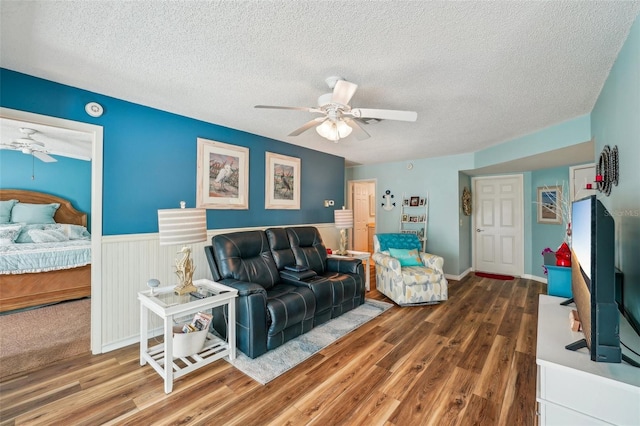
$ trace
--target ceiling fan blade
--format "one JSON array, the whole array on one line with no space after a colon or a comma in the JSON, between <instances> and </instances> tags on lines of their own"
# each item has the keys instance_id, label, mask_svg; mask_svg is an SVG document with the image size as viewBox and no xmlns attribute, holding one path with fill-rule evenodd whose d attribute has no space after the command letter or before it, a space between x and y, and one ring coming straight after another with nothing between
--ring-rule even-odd
<instances>
[{"instance_id":1,"label":"ceiling fan blade","mask_svg":"<svg viewBox=\"0 0 640 426\"><path fill-rule=\"evenodd\" d=\"M57 160L49 155L43 152L39 151L33 151L32 154L34 156L40 160L44 162L57 162Z\"/></svg>"},{"instance_id":2,"label":"ceiling fan blade","mask_svg":"<svg viewBox=\"0 0 640 426\"><path fill-rule=\"evenodd\" d=\"M344 105L348 105L351 99L355 93L358 85L344 80L338 80L334 86L332 98L332 102Z\"/></svg>"},{"instance_id":3,"label":"ceiling fan blade","mask_svg":"<svg viewBox=\"0 0 640 426\"><path fill-rule=\"evenodd\" d=\"M323 113L323 111L317 108L305 107L297 107L279 106L259 105L255 105L254 108L271 109L293 110L296 110L310 112L318 112Z\"/></svg>"},{"instance_id":4,"label":"ceiling fan blade","mask_svg":"<svg viewBox=\"0 0 640 426\"><path fill-rule=\"evenodd\" d=\"M295 130L288 135L289 136L297 136L313 127L314 127L320 124L328 118L325 116L323 117L318 117L306 123L301 127Z\"/></svg>"},{"instance_id":5,"label":"ceiling fan blade","mask_svg":"<svg viewBox=\"0 0 640 426\"><path fill-rule=\"evenodd\" d=\"M393 120L406 121L417 121L417 112L413 111L391 110L376 109L354 108L350 112L354 117L359 118L372 118Z\"/></svg>"},{"instance_id":6,"label":"ceiling fan blade","mask_svg":"<svg viewBox=\"0 0 640 426\"><path fill-rule=\"evenodd\" d=\"M369 138L370 134L364 130L356 120L348 118L345 118L344 121L353 129L353 133L357 140L363 140Z\"/></svg>"}]
</instances>

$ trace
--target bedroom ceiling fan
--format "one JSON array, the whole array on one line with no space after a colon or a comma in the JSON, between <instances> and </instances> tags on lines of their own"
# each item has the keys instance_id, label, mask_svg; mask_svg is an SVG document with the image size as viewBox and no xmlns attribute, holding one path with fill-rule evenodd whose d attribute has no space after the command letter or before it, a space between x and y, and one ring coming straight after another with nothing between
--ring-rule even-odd
<instances>
[{"instance_id":1,"label":"bedroom ceiling fan","mask_svg":"<svg viewBox=\"0 0 640 426\"><path fill-rule=\"evenodd\" d=\"M333 76L325 80L332 92L321 95L318 99L318 107L299 107L256 105L255 108L297 110L323 114L319 117L315 118L289 134L289 136L297 136L314 127L319 134L327 139L335 142L350 135L352 131L359 141L371 136L361 126L372 121L390 120L409 121L416 121L417 113L413 111L361 108L353 108L348 104L355 93L358 86L339 77Z\"/></svg>"},{"instance_id":2,"label":"bedroom ceiling fan","mask_svg":"<svg viewBox=\"0 0 640 426\"><path fill-rule=\"evenodd\" d=\"M9 143L0 144L1 147L7 149L11 149L20 151L25 154L31 155L44 162L56 162L57 160L53 157L49 155L43 143L32 138L33 133L34 134L38 132L33 129L20 127L19 130L24 136Z\"/></svg>"}]
</instances>

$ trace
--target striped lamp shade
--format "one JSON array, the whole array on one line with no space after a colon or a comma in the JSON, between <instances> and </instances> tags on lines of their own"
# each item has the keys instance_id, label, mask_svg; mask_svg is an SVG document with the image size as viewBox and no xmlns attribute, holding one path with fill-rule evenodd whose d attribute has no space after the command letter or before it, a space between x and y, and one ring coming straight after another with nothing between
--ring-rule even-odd
<instances>
[{"instance_id":1,"label":"striped lamp shade","mask_svg":"<svg viewBox=\"0 0 640 426\"><path fill-rule=\"evenodd\" d=\"M159 241L160 245L165 245L186 244L206 241L207 237L206 210L195 208L178 208L176 209L168 209L158 210Z\"/></svg>"},{"instance_id":2,"label":"striped lamp shade","mask_svg":"<svg viewBox=\"0 0 640 426\"><path fill-rule=\"evenodd\" d=\"M353 214L352 210L343 209L341 210L335 210L334 213L335 227L339 229L345 229L353 227Z\"/></svg>"}]
</instances>

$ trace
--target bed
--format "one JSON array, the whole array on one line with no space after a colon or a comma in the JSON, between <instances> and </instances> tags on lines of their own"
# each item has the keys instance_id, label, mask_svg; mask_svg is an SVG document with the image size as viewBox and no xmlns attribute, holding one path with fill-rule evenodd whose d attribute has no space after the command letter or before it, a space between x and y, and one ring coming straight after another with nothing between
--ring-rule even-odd
<instances>
[{"instance_id":1,"label":"bed","mask_svg":"<svg viewBox=\"0 0 640 426\"><path fill-rule=\"evenodd\" d=\"M0 264L0 312L53 303L90 296L91 289L90 239L83 249L88 251L84 260L80 259L78 253L70 257L78 257L73 266L67 269L61 265L43 267L38 269L46 272L34 272L20 273L9 270L5 263ZM60 204L53 217L56 224L78 225L87 228L87 214L75 209L69 201L52 195L33 191L10 189L0 189L0 201L17 200L21 203L34 204L45 204L56 203ZM49 250L45 242L40 251L54 251L54 249ZM83 245L76 241L72 241L73 245L78 246ZM10 258L11 254L4 253L5 260ZM34 244L24 244L24 246L34 246ZM79 247L73 249L79 252ZM10 249L16 250L17 246Z\"/></svg>"}]
</instances>

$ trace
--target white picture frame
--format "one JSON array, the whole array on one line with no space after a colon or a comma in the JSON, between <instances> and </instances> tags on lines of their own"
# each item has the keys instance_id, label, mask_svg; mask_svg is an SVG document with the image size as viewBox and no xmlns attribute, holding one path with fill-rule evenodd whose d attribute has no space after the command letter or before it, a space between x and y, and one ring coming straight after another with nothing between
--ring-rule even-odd
<instances>
[{"instance_id":1,"label":"white picture frame","mask_svg":"<svg viewBox=\"0 0 640 426\"><path fill-rule=\"evenodd\" d=\"M562 186L553 186L551 187L537 187L537 222L543 224L563 224L562 211Z\"/></svg>"},{"instance_id":2,"label":"white picture frame","mask_svg":"<svg viewBox=\"0 0 640 426\"><path fill-rule=\"evenodd\" d=\"M265 209L287 209L300 210L300 188L301 162L299 158L287 156L270 152L265 152Z\"/></svg>"},{"instance_id":3,"label":"white picture frame","mask_svg":"<svg viewBox=\"0 0 640 426\"><path fill-rule=\"evenodd\" d=\"M196 200L197 207L208 209L248 209L249 148L248 148L205 139L197 137L197 177Z\"/></svg>"}]
</instances>

